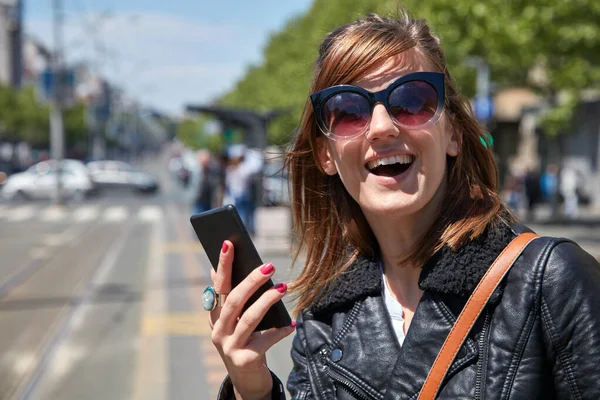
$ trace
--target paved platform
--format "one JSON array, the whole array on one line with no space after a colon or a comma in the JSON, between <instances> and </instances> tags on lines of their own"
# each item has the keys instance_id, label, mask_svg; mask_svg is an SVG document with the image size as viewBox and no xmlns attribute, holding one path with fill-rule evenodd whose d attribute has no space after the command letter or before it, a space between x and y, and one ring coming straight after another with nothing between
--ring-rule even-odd
<instances>
[{"instance_id":1,"label":"paved platform","mask_svg":"<svg viewBox=\"0 0 600 400\"><path fill-rule=\"evenodd\" d=\"M256 212L255 218L256 222L256 234L253 239L259 253L263 256L274 255L278 255L282 256L291 254L291 229L292 225L291 214L291 210L286 207L259 207Z\"/></svg>"}]
</instances>

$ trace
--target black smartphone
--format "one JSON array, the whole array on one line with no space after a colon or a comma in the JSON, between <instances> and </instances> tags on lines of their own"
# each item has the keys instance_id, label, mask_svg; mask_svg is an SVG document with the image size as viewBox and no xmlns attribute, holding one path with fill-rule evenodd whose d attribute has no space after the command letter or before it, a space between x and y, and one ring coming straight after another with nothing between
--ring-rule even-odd
<instances>
[{"instance_id":1,"label":"black smartphone","mask_svg":"<svg viewBox=\"0 0 600 400\"><path fill-rule=\"evenodd\" d=\"M234 258L232 266L232 288L238 284L252 271L263 263L234 205L225 205L225 206L213 209L191 216L190 221L195 232L202 245L207 256L214 269L217 270L221 248L223 241L228 240L234 244ZM291 318L281 299L270 308L254 331L260 331L275 327L285 327L291 324ZM271 279L262 285L249 299L243 310L245 311L249 305L253 304L263 293L273 287L273 283Z\"/></svg>"}]
</instances>

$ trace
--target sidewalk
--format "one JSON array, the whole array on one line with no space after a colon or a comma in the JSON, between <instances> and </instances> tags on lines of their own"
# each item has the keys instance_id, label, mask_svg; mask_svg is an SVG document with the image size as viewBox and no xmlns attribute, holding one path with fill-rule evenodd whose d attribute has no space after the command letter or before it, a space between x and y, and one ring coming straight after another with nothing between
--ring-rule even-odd
<instances>
[{"instance_id":1,"label":"sidewalk","mask_svg":"<svg viewBox=\"0 0 600 400\"><path fill-rule=\"evenodd\" d=\"M536 210L535 219L523 219L522 222L541 235L545 235L561 237L567 237L575 241L594 256L600 258L600 230L596 228L600 225L600 208L587 207L581 209L581 214L578 219L556 218L551 218L551 208L545 205L540 205ZM256 217L257 235L253 238L259 254L266 259L271 256L291 256L291 210L286 207L262 207L257 209Z\"/></svg>"},{"instance_id":2,"label":"sidewalk","mask_svg":"<svg viewBox=\"0 0 600 400\"><path fill-rule=\"evenodd\" d=\"M256 211L256 234L253 240L259 253L263 258L274 255L283 256L291 255L291 228L292 224L291 215L291 211L289 207L259 207Z\"/></svg>"},{"instance_id":3,"label":"sidewalk","mask_svg":"<svg viewBox=\"0 0 600 400\"><path fill-rule=\"evenodd\" d=\"M560 213L558 216L552 216L552 210L550 204L538 204L534 210L533 217L524 216L525 212L519 212L517 214L525 224L551 225L572 226L595 226L600 225L600 205L580 206L580 214L578 218L569 218Z\"/></svg>"}]
</instances>

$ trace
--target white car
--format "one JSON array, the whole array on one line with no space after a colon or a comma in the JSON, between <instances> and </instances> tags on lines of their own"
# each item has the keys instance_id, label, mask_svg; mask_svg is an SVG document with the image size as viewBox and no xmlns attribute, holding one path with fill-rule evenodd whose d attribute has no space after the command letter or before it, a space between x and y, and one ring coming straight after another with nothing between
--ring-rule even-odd
<instances>
[{"instance_id":1,"label":"white car","mask_svg":"<svg viewBox=\"0 0 600 400\"><path fill-rule=\"evenodd\" d=\"M57 167L58 165L56 160L49 160L40 162L32 166L23 172L10 175L4 184L1 188L1 193L3 198L10 201L33 199L52 198L56 198L57 180ZM79 201L83 200L89 193L93 191L94 187L84 163L77 160L65 159L62 161L61 178L63 193L68 199Z\"/></svg>"},{"instance_id":2,"label":"white car","mask_svg":"<svg viewBox=\"0 0 600 400\"><path fill-rule=\"evenodd\" d=\"M138 170L131 165L125 162L113 160L104 160L102 161L92 161L87 163L87 167L91 178L94 183L99 189L113 187L130 188L142 193L154 193L160 188L157 179L153 176L145 172Z\"/></svg>"}]
</instances>

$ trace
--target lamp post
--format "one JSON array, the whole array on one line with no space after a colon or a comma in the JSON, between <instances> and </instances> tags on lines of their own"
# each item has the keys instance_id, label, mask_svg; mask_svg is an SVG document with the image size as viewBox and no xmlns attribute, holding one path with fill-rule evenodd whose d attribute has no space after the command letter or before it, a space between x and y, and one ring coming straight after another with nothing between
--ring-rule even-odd
<instances>
[{"instance_id":1,"label":"lamp post","mask_svg":"<svg viewBox=\"0 0 600 400\"><path fill-rule=\"evenodd\" d=\"M52 56L53 86L50 121L50 140L52 157L57 161L56 179L56 193L55 200L56 204L61 205L65 203L62 187L62 160L64 156L64 131L62 102L63 98L63 83L64 75L62 71L62 64L63 40L62 33L63 17L62 0L53 0L53 29L54 51Z\"/></svg>"}]
</instances>

